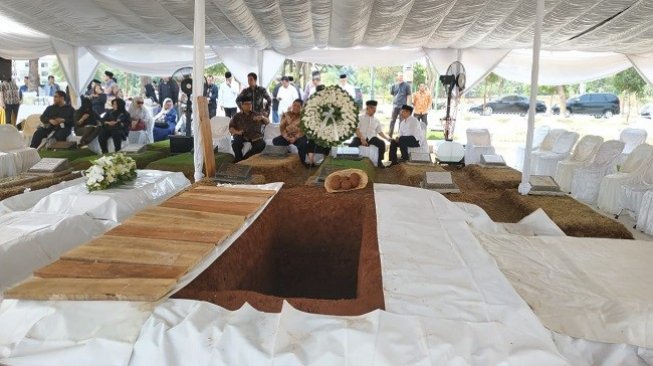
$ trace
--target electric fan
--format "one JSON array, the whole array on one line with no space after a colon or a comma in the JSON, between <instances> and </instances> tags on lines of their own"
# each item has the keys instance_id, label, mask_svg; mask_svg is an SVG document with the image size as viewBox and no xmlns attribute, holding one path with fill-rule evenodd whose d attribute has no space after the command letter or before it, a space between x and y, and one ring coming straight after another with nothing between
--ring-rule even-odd
<instances>
[{"instance_id":1,"label":"electric fan","mask_svg":"<svg viewBox=\"0 0 653 366\"><path fill-rule=\"evenodd\" d=\"M460 98L464 90L466 79L464 66L460 62L455 61L448 67L446 72L444 75L440 75L439 80L443 84L446 97L446 116L442 119L444 122L444 136L446 141L452 141L458 107Z\"/></svg>"},{"instance_id":2,"label":"electric fan","mask_svg":"<svg viewBox=\"0 0 653 366\"><path fill-rule=\"evenodd\" d=\"M185 118L186 122L185 135L189 138L191 135L191 129L192 109L192 102L191 98L192 90L192 84L193 82L192 77L193 67L182 67L174 72L171 77L180 87L181 91L186 95L186 105ZM203 95L206 96L208 87L208 84L206 78L204 78L204 82Z\"/></svg>"},{"instance_id":3,"label":"electric fan","mask_svg":"<svg viewBox=\"0 0 653 366\"><path fill-rule=\"evenodd\" d=\"M437 147L436 155L438 162L449 164L460 164L464 158L464 147L460 144L453 142L453 135L460 98L465 88L465 70L463 65L459 62L455 60L447 69L445 75L440 75L439 80L443 84L446 101L446 113L445 117L441 119L443 122L445 141Z\"/></svg>"}]
</instances>

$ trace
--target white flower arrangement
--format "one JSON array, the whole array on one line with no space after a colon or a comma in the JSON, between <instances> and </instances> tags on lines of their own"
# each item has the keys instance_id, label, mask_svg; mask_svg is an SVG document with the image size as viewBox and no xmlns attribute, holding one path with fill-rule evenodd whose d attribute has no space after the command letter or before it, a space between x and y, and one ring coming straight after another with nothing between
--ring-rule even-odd
<instances>
[{"instance_id":1,"label":"white flower arrangement","mask_svg":"<svg viewBox=\"0 0 653 366\"><path fill-rule=\"evenodd\" d=\"M93 161L93 165L84 172L87 179L86 185L89 191L102 190L133 180L136 176L136 162L130 157L128 157L121 153L108 156L103 156L98 159Z\"/></svg>"},{"instance_id":2,"label":"white flower arrangement","mask_svg":"<svg viewBox=\"0 0 653 366\"><path fill-rule=\"evenodd\" d=\"M322 90L313 94L306 103L303 110L301 118L301 127L307 137L318 145L325 147L330 147L337 146L341 143L349 138L354 134L359 122L358 116L359 112L354 100L347 92L338 86L329 86Z\"/></svg>"}]
</instances>

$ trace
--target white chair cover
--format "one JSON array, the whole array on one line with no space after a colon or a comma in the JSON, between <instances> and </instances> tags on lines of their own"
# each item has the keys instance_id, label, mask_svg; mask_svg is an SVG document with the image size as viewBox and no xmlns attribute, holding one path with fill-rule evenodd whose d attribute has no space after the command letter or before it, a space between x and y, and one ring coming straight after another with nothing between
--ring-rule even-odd
<instances>
[{"instance_id":1,"label":"white chair cover","mask_svg":"<svg viewBox=\"0 0 653 366\"><path fill-rule=\"evenodd\" d=\"M534 150L538 149L544 139L550 131L550 127L547 125L543 125L538 127L534 131L533 140L533 144L532 149ZM519 171L523 170L524 157L525 153L525 145L521 145L516 148L515 166Z\"/></svg>"},{"instance_id":2,"label":"white chair cover","mask_svg":"<svg viewBox=\"0 0 653 366\"><path fill-rule=\"evenodd\" d=\"M467 142L465 146L465 165L476 164L480 163L480 158L482 154L488 154L492 155L495 154L495 150L491 143L491 137L488 129L467 129L466 132L467 138Z\"/></svg>"},{"instance_id":3,"label":"white chair cover","mask_svg":"<svg viewBox=\"0 0 653 366\"><path fill-rule=\"evenodd\" d=\"M214 116L210 121L212 135L213 147L218 148L218 152L229 153L233 155L233 152L231 144L231 135L229 129L230 118L221 116Z\"/></svg>"},{"instance_id":4,"label":"white chair cover","mask_svg":"<svg viewBox=\"0 0 653 366\"><path fill-rule=\"evenodd\" d=\"M266 125L264 129L264 139L266 142L266 144L272 144L272 140L277 137L281 135L280 130L280 124L275 124L269 123L271 124Z\"/></svg>"},{"instance_id":5,"label":"white chair cover","mask_svg":"<svg viewBox=\"0 0 653 366\"><path fill-rule=\"evenodd\" d=\"M378 165L378 157L379 151L377 147L373 145L368 145L370 146L359 146L359 154L360 156L369 158L374 166L377 167Z\"/></svg>"},{"instance_id":6,"label":"white chair cover","mask_svg":"<svg viewBox=\"0 0 653 366\"><path fill-rule=\"evenodd\" d=\"M551 151L537 151L532 154L532 174L539 175L554 176L556 171L557 163L569 157L571 151L579 136L577 132L565 132L559 136L554 143Z\"/></svg>"},{"instance_id":7,"label":"white chair cover","mask_svg":"<svg viewBox=\"0 0 653 366\"><path fill-rule=\"evenodd\" d=\"M601 182L597 203L598 207L603 211L612 214L616 214L620 212L619 198L621 191L621 186L625 184L634 183L640 176L644 174L647 168L651 164L653 157L653 146L646 144L641 144L634 149L630 154L619 172L605 176Z\"/></svg>"},{"instance_id":8,"label":"white chair cover","mask_svg":"<svg viewBox=\"0 0 653 366\"><path fill-rule=\"evenodd\" d=\"M603 177L616 171L615 162L619 157L625 145L622 141L610 140L601 144L593 162L585 167L577 169L574 172L571 191L574 198L587 203L592 204L596 202L598 195L601 181Z\"/></svg>"},{"instance_id":9,"label":"white chair cover","mask_svg":"<svg viewBox=\"0 0 653 366\"><path fill-rule=\"evenodd\" d=\"M427 125L423 122L420 121L421 134L418 139L419 145L421 146L412 148L408 147L408 153L430 153L430 151L427 139Z\"/></svg>"},{"instance_id":10,"label":"white chair cover","mask_svg":"<svg viewBox=\"0 0 653 366\"><path fill-rule=\"evenodd\" d=\"M647 135L647 131L643 129L631 128L627 128L621 131L620 137L620 141L626 143L622 154L629 154L638 146L642 144L646 141Z\"/></svg>"},{"instance_id":11,"label":"white chair cover","mask_svg":"<svg viewBox=\"0 0 653 366\"><path fill-rule=\"evenodd\" d=\"M649 190L644 193L641 201L641 205L638 216L636 226L637 229L646 233L646 234L653 235L653 190Z\"/></svg>"},{"instance_id":12,"label":"white chair cover","mask_svg":"<svg viewBox=\"0 0 653 366\"><path fill-rule=\"evenodd\" d=\"M17 175L16 166L14 156L13 154L0 152L0 178L12 177Z\"/></svg>"},{"instance_id":13,"label":"white chair cover","mask_svg":"<svg viewBox=\"0 0 653 366\"><path fill-rule=\"evenodd\" d=\"M0 152L11 154L14 159L15 169L17 174L26 171L39 161L41 159L36 149L27 147L23 138L18 130L12 125L8 125L0 125Z\"/></svg>"},{"instance_id":14,"label":"white chair cover","mask_svg":"<svg viewBox=\"0 0 653 366\"><path fill-rule=\"evenodd\" d=\"M624 184L620 188L620 192L618 200L618 206L626 211L636 218L639 213L644 194L648 191L653 189L653 161L643 162L643 173L639 176L635 178L633 182Z\"/></svg>"},{"instance_id":15,"label":"white chair cover","mask_svg":"<svg viewBox=\"0 0 653 366\"><path fill-rule=\"evenodd\" d=\"M537 159L533 158L536 154L546 152L550 152L553 148L556 140L561 136L567 131L563 129L551 129L542 141L537 149L534 149L531 155L531 172L535 172L536 168L535 164L537 163ZM522 156L522 165L519 169L523 169L523 162L524 156Z\"/></svg>"},{"instance_id":16,"label":"white chair cover","mask_svg":"<svg viewBox=\"0 0 653 366\"><path fill-rule=\"evenodd\" d=\"M87 145L88 149L94 152L99 155L102 155L101 146L100 148L98 137L96 137ZM112 153L115 152L115 147L114 149L113 143L111 139L108 140L107 147L108 153Z\"/></svg>"},{"instance_id":17,"label":"white chair cover","mask_svg":"<svg viewBox=\"0 0 653 366\"><path fill-rule=\"evenodd\" d=\"M128 137L128 143L131 144L147 144L148 142L148 133L145 129L140 131L130 131Z\"/></svg>"},{"instance_id":18,"label":"white chair cover","mask_svg":"<svg viewBox=\"0 0 653 366\"><path fill-rule=\"evenodd\" d=\"M575 169L582 167L590 163L593 159L597 152L599 147L603 141L603 137L591 135L586 135L579 141L570 157L566 160L560 161L557 164L555 175L555 180L558 184L563 192L571 192L571 185L573 178L573 173Z\"/></svg>"}]
</instances>

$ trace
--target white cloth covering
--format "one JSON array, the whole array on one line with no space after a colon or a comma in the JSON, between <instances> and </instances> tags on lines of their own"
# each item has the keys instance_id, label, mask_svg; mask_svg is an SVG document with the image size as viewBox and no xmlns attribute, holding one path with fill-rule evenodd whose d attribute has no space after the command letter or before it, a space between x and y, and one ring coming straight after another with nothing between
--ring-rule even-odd
<instances>
[{"instance_id":1,"label":"white cloth covering","mask_svg":"<svg viewBox=\"0 0 653 366\"><path fill-rule=\"evenodd\" d=\"M68 181L64 181L50 187L42 189L30 191L14 196L7 198L4 200L0 201L0 215L11 212L18 211L27 211L40 201L43 198L52 193L71 186L85 183L87 178L81 177Z\"/></svg>"},{"instance_id":2,"label":"white cloth covering","mask_svg":"<svg viewBox=\"0 0 653 366\"><path fill-rule=\"evenodd\" d=\"M63 253L101 234L112 226L106 226L85 215L71 214L57 214L19 211L10 213L0 216L0 226L2 233L0 237L0 291L28 277L33 271L54 261Z\"/></svg>"},{"instance_id":3,"label":"white cloth covering","mask_svg":"<svg viewBox=\"0 0 653 366\"><path fill-rule=\"evenodd\" d=\"M533 145L532 150L534 151L538 149L540 145L547 135L551 128L547 125L542 125L535 128L533 135ZM525 145L520 145L516 147L515 158L515 163L514 167L521 171L523 168L525 152Z\"/></svg>"},{"instance_id":4,"label":"white cloth covering","mask_svg":"<svg viewBox=\"0 0 653 366\"><path fill-rule=\"evenodd\" d=\"M31 148L26 146L23 138L18 130L12 125L2 124L4 125L0 125L0 151L9 154L13 157L15 170L16 174L26 171L39 161L41 159L36 149Z\"/></svg>"},{"instance_id":5,"label":"white cloth covering","mask_svg":"<svg viewBox=\"0 0 653 366\"><path fill-rule=\"evenodd\" d=\"M556 139L550 151L546 151L542 150L533 152L531 156L531 162L532 174L548 176L554 177L558 162L568 158L579 136L578 133L566 131Z\"/></svg>"},{"instance_id":6,"label":"white cloth covering","mask_svg":"<svg viewBox=\"0 0 653 366\"><path fill-rule=\"evenodd\" d=\"M620 171L606 176L602 178L597 201L597 206L603 211L612 214L617 214L620 210L619 199L622 186L636 182L642 176L653 161L653 146L647 144L643 144L636 147L628 156L625 162L621 167Z\"/></svg>"},{"instance_id":7,"label":"white cloth covering","mask_svg":"<svg viewBox=\"0 0 653 366\"><path fill-rule=\"evenodd\" d=\"M559 333L598 342L628 344L653 349L653 324L649 321L653 310L653 284L646 279L650 277L650 259L653 254L653 246L643 241L590 238L558 237L528 237L475 233L483 246L496 260L498 265L517 291L535 312L546 327Z\"/></svg>"},{"instance_id":8,"label":"white cloth covering","mask_svg":"<svg viewBox=\"0 0 653 366\"><path fill-rule=\"evenodd\" d=\"M642 198L636 225L637 229L646 233L653 236L653 190L649 190L644 193Z\"/></svg>"},{"instance_id":9,"label":"white cloth covering","mask_svg":"<svg viewBox=\"0 0 653 366\"><path fill-rule=\"evenodd\" d=\"M138 170L136 179L121 186L104 190L89 192L84 182L52 193L42 199L32 207L29 211L43 213L87 215L98 220L108 220L118 223L145 207L158 204L190 185L190 181L181 173L168 172L151 170Z\"/></svg>"},{"instance_id":10,"label":"white cloth covering","mask_svg":"<svg viewBox=\"0 0 653 366\"><path fill-rule=\"evenodd\" d=\"M568 159L558 162L555 172L555 182L559 185L562 192L571 192L571 185L573 178L573 174L575 170L589 164L597 153L599 147L603 141L603 137L591 135L586 135L579 141L570 157Z\"/></svg>"}]
</instances>

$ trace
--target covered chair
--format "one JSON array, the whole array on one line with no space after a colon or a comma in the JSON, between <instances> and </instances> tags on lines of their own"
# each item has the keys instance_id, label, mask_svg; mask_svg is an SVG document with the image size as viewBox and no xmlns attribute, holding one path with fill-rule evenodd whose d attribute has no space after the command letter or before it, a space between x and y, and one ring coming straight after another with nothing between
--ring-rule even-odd
<instances>
[{"instance_id":1,"label":"covered chair","mask_svg":"<svg viewBox=\"0 0 653 366\"><path fill-rule=\"evenodd\" d=\"M419 147L409 147L408 149L408 153L430 153L430 150L427 139L427 127L426 123L420 121L421 134L418 139L417 139L420 145Z\"/></svg>"},{"instance_id":2,"label":"covered chair","mask_svg":"<svg viewBox=\"0 0 653 366\"><path fill-rule=\"evenodd\" d=\"M548 125L543 125L538 127L534 130L533 141L533 145L532 147L533 151L537 150L551 129ZM525 145L521 145L516 147L515 166L518 170L523 170L524 157L525 151Z\"/></svg>"},{"instance_id":3,"label":"covered chair","mask_svg":"<svg viewBox=\"0 0 653 366\"><path fill-rule=\"evenodd\" d=\"M551 150L549 151L535 151L532 155L532 174L539 175L554 176L556 171L557 163L568 158L579 137L578 133L574 132L565 132L557 138Z\"/></svg>"},{"instance_id":4,"label":"covered chair","mask_svg":"<svg viewBox=\"0 0 653 366\"><path fill-rule=\"evenodd\" d=\"M465 146L465 165L479 164L481 155L484 154L495 155L495 148L492 146L490 134L488 129L467 129L466 132L467 138L467 142Z\"/></svg>"},{"instance_id":5,"label":"covered chair","mask_svg":"<svg viewBox=\"0 0 653 366\"><path fill-rule=\"evenodd\" d=\"M568 159L558 162L554 178L563 192L571 192L571 186L574 170L590 164L597 152L601 144L604 141L602 137L591 135L586 135L579 141L570 157Z\"/></svg>"},{"instance_id":6,"label":"covered chair","mask_svg":"<svg viewBox=\"0 0 653 366\"><path fill-rule=\"evenodd\" d=\"M41 159L36 149L26 146L25 142L19 131L12 125L0 125L0 152L11 154L14 161L16 173L20 173L28 170Z\"/></svg>"},{"instance_id":7,"label":"covered chair","mask_svg":"<svg viewBox=\"0 0 653 366\"><path fill-rule=\"evenodd\" d=\"M233 155L233 152L231 142L231 135L229 129L230 118L221 116L214 116L210 121L212 136L213 145L214 149L218 152L228 153Z\"/></svg>"},{"instance_id":8,"label":"covered chair","mask_svg":"<svg viewBox=\"0 0 653 366\"><path fill-rule=\"evenodd\" d=\"M609 140L601 144L597 153L592 163L585 167L574 170L571 192L573 197L583 202L590 204L594 204L597 199L602 178L607 175L616 172L616 162L623 150L625 144L621 141L613 140Z\"/></svg>"},{"instance_id":9,"label":"covered chair","mask_svg":"<svg viewBox=\"0 0 653 366\"><path fill-rule=\"evenodd\" d=\"M644 174L648 166L650 165L653 158L653 146L646 144L641 144L632 151L618 172L603 177L600 187L597 204L602 211L612 214L618 214L621 208L618 203L622 185L635 182L640 176Z\"/></svg>"},{"instance_id":10,"label":"covered chair","mask_svg":"<svg viewBox=\"0 0 653 366\"><path fill-rule=\"evenodd\" d=\"M653 190L653 159L642 163L642 173L634 178L630 183L621 184L617 204L619 208L618 215L625 211L626 211L636 218L640 211L644 195L648 191Z\"/></svg>"},{"instance_id":11,"label":"covered chair","mask_svg":"<svg viewBox=\"0 0 653 366\"><path fill-rule=\"evenodd\" d=\"M21 132L26 145L27 147L30 144L34 133L41 124L40 118L40 114L32 114L25 119L22 123L23 128Z\"/></svg>"},{"instance_id":12,"label":"covered chair","mask_svg":"<svg viewBox=\"0 0 653 366\"><path fill-rule=\"evenodd\" d=\"M619 164L623 164L627 158L630 153L638 146L642 144L646 141L647 135L647 131L643 129L633 128L626 128L620 132L620 141L625 143L624 151L622 153L618 162Z\"/></svg>"}]
</instances>

